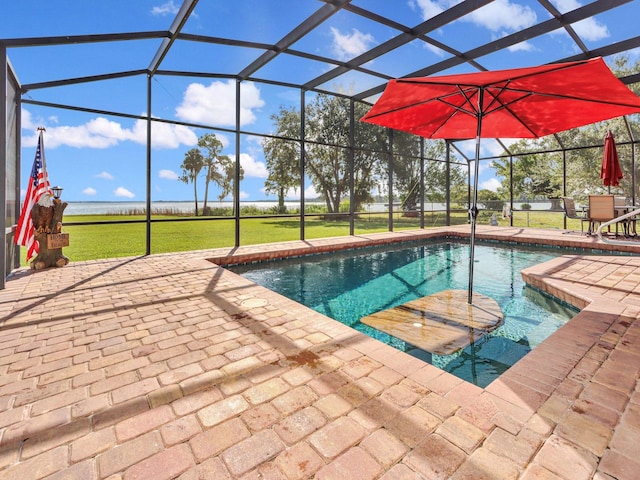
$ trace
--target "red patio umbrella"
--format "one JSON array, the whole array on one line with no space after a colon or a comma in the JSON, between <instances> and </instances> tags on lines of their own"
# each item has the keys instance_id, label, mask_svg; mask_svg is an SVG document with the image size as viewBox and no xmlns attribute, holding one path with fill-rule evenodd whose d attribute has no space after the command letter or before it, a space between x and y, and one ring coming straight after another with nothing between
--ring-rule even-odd
<instances>
[{"instance_id":1,"label":"red patio umbrella","mask_svg":"<svg viewBox=\"0 0 640 480\"><path fill-rule=\"evenodd\" d=\"M604 185L609 187L614 186L618 186L623 175L620 165L613 132L609 131L605 137L604 149L600 175Z\"/></svg>"},{"instance_id":2,"label":"red patio umbrella","mask_svg":"<svg viewBox=\"0 0 640 480\"><path fill-rule=\"evenodd\" d=\"M480 138L534 138L628 114L640 112L640 99L615 77L601 58L580 61L506 70L442 76L394 79L389 82L382 96L361 120L429 138L454 139L476 139L474 190L472 205L470 209L471 223L468 303L472 304L473 271L480 145Z\"/></svg>"}]
</instances>

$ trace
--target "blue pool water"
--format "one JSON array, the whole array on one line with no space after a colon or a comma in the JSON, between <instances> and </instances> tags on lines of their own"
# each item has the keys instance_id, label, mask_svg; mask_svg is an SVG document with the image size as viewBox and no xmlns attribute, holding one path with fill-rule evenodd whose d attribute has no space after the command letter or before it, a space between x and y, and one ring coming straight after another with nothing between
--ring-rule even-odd
<instances>
[{"instance_id":1,"label":"blue pool water","mask_svg":"<svg viewBox=\"0 0 640 480\"><path fill-rule=\"evenodd\" d=\"M496 244L487 245L476 244L474 267L474 290L498 301L504 316L504 324L468 347L448 356L432 355L408 343L360 323L360 318L442 290L468 288L469 247L467 243L444 243L352 250L345 252L230 267L231 270L257 283L397 348L422 359L463 379L483 387L487 385L576 314L576 310L534 290L524 284L520 271L525 268L548 260L567 252L548 248L530 248Z\"/></svg>"}]
</instances>

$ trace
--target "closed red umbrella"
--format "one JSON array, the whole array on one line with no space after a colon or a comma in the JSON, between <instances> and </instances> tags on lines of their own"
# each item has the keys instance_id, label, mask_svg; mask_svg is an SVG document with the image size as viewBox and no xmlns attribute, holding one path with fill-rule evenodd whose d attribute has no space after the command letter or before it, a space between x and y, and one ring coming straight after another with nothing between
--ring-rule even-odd
<instances>
[{"instance_id":1,"label":"closed red umbrella","mask_svg":"<svg viewBox=\"0 0 640 480\"><path fill-rule=\"evenodd\" d=\"M473 270L480 145L480 138L535 138L608 119L640 112L640 99L610 71L601 57L588 60L506 70L453 75L413 78L400 78L389 81L383 94L371 109L361 120L429 138L456 139L476 139L476 146L473 202L470 211L471 221L468 304L472 303Z\"/></svg>"},{"instance_id":2,"label":"closed red umbrella","mask_svg":"<svg viewBox=\"0 0 640 480\"><path fill-rule=\"evenodd\" d=\"M604 149L600 175L604 185L610 187L619 185L623 175L620 165L617 150L613 133L610 130L605 137Z\"/></svg>"}]
</instances>

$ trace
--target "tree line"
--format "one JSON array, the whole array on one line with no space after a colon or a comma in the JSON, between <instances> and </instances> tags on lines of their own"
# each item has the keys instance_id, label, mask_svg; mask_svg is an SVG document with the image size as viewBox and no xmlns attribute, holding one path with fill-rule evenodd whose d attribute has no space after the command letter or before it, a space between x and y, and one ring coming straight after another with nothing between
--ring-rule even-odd
<instances>
[{"instance_id":1,"label":"tree line","mask_svg":"<svg viewBox=\"0 0 640 480\"><path fill-rule=\"evenodd\" d=\"M286 213L285 200L290 194L299 194L302 173L322 200L328 213L338 213L346 202L356 213L377 197L384 197L408 210L416 208L421 200L421 173L420 158L424 158L424 200L439 203L445 202L447 185L453 202L466 203L468 196L466 165L452 164L447 177L444 141L425 141L421 144L419 137L358 121L371 108L367 104L328 94L317 94L305 107L304 123L299 109L292 106L281 106L278 113L271 115L273 133L261 141L269 177L265 180L265 192L278 198L277 213ZM509 147L512 157L499 157L489 163L500 183L498 190L479 190L480 203L510 199L525 200L556 198L565 195L580 198L600 190L599 173L602 149L582 147L602 145L604 136L610 129L620 138L625 137L626 127L621 118L537 139L522 139ZM209 185L212 181L220 188L219 201L232 192L236 174L236 163L222 153L222 143L212 133L199 137L198 147L187 151L182 166L181 182L193 183L197 216L198 208L196 181L201 171L205 171L204 211L206 211ZM620 154L623 169L627 166L620 190L631 196L632 177L629 147L621 147ZM615 58L612 69L617 76L623 77L640 71L640 60L632 65L627 56ZM244 172L240 166L239 179L243 178ZM640 86L632 86L639 94ZM304 152L304 173L301 167ZM636 122L632 126L638 135Z\"/></svg>"},{"instance_id":2,"label":"tree line","mask_svg":"<svg viewBox=\"0 0 640 480\"><path fill-rule=\"evenodd\" d=\"M389 191L393 191L393 201L399 201L405 210L416 208L420 200L420 138L401 132L394 132L391 140L388 129L358 121L371 107L361 102L353 102L355 123L354 144L351 149L351 103L348 99L319 93L305 108L304 175L323 202L327 213L338 213L346 202L352 204L354 212L361 211L366 203L373 203L375 196L389 198ZM303 145L301 138L301 113L297 108L282 106L277 114L270 116L275 132L261 141L269 177L265 180L265 193L275 195L278 200L277 213L286 213L285 200L290 194L297 194L301 186L301 168ZM206 211L209 185L212 181L221 189L218 199L222 200L232 191L235 174L235 163L222 153L222 143L210 132L198 139L198 147L187 152L181 166L182 174L179 179L186 183L193 183L196 215L198 208L196 180L205 169L205 190L203 211ZM429 141L424 146L426 199L435 202L444 202L446 195L446 168L443 142ZM450 189L454 196L462 198L466 195L464 170L454 165L449 173ZM240 166L240 180L245 173Z\"/></svg>"}]
</instances>

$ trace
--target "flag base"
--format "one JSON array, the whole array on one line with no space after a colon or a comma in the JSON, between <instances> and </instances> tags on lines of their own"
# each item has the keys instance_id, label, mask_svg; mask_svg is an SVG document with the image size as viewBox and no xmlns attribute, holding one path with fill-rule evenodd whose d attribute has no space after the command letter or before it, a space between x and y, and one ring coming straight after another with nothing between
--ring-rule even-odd
<instances>
[{"instance_id":1,"label":"flag base","mask_svg":"<svg viewBox=\"0 0 640 480\"><path fill-rule=\"evenodd\" d=\"M62 247L69 246L69 234L61 232L62 224L62 219L64 211L67 206L67 202L62 202L58 199L55 199L52 206L32 210L32 217L36 230L34 234L35 239L38 243L39 251L35 259L30 262L31 269L40 270L51 267L61 267L69 263L69 259L62 254Z\"/></svg>"},{"instance_id":2,"label":"flag base","mask_svg":"<svg viewBox=\"0 0 640 480\"><path fill-rule=\"evenodd\" d=\"M35 238L39 243L39 251L35 259L30 262L30 267L35 270L40 270L52 267L63 267L69 263L69 259L62 252L61 244L69 245L69 239L68 234L49 234L43 232L35 234ZM48 242L52 239L52 243Z\"/></svg>"}]
</instances>

